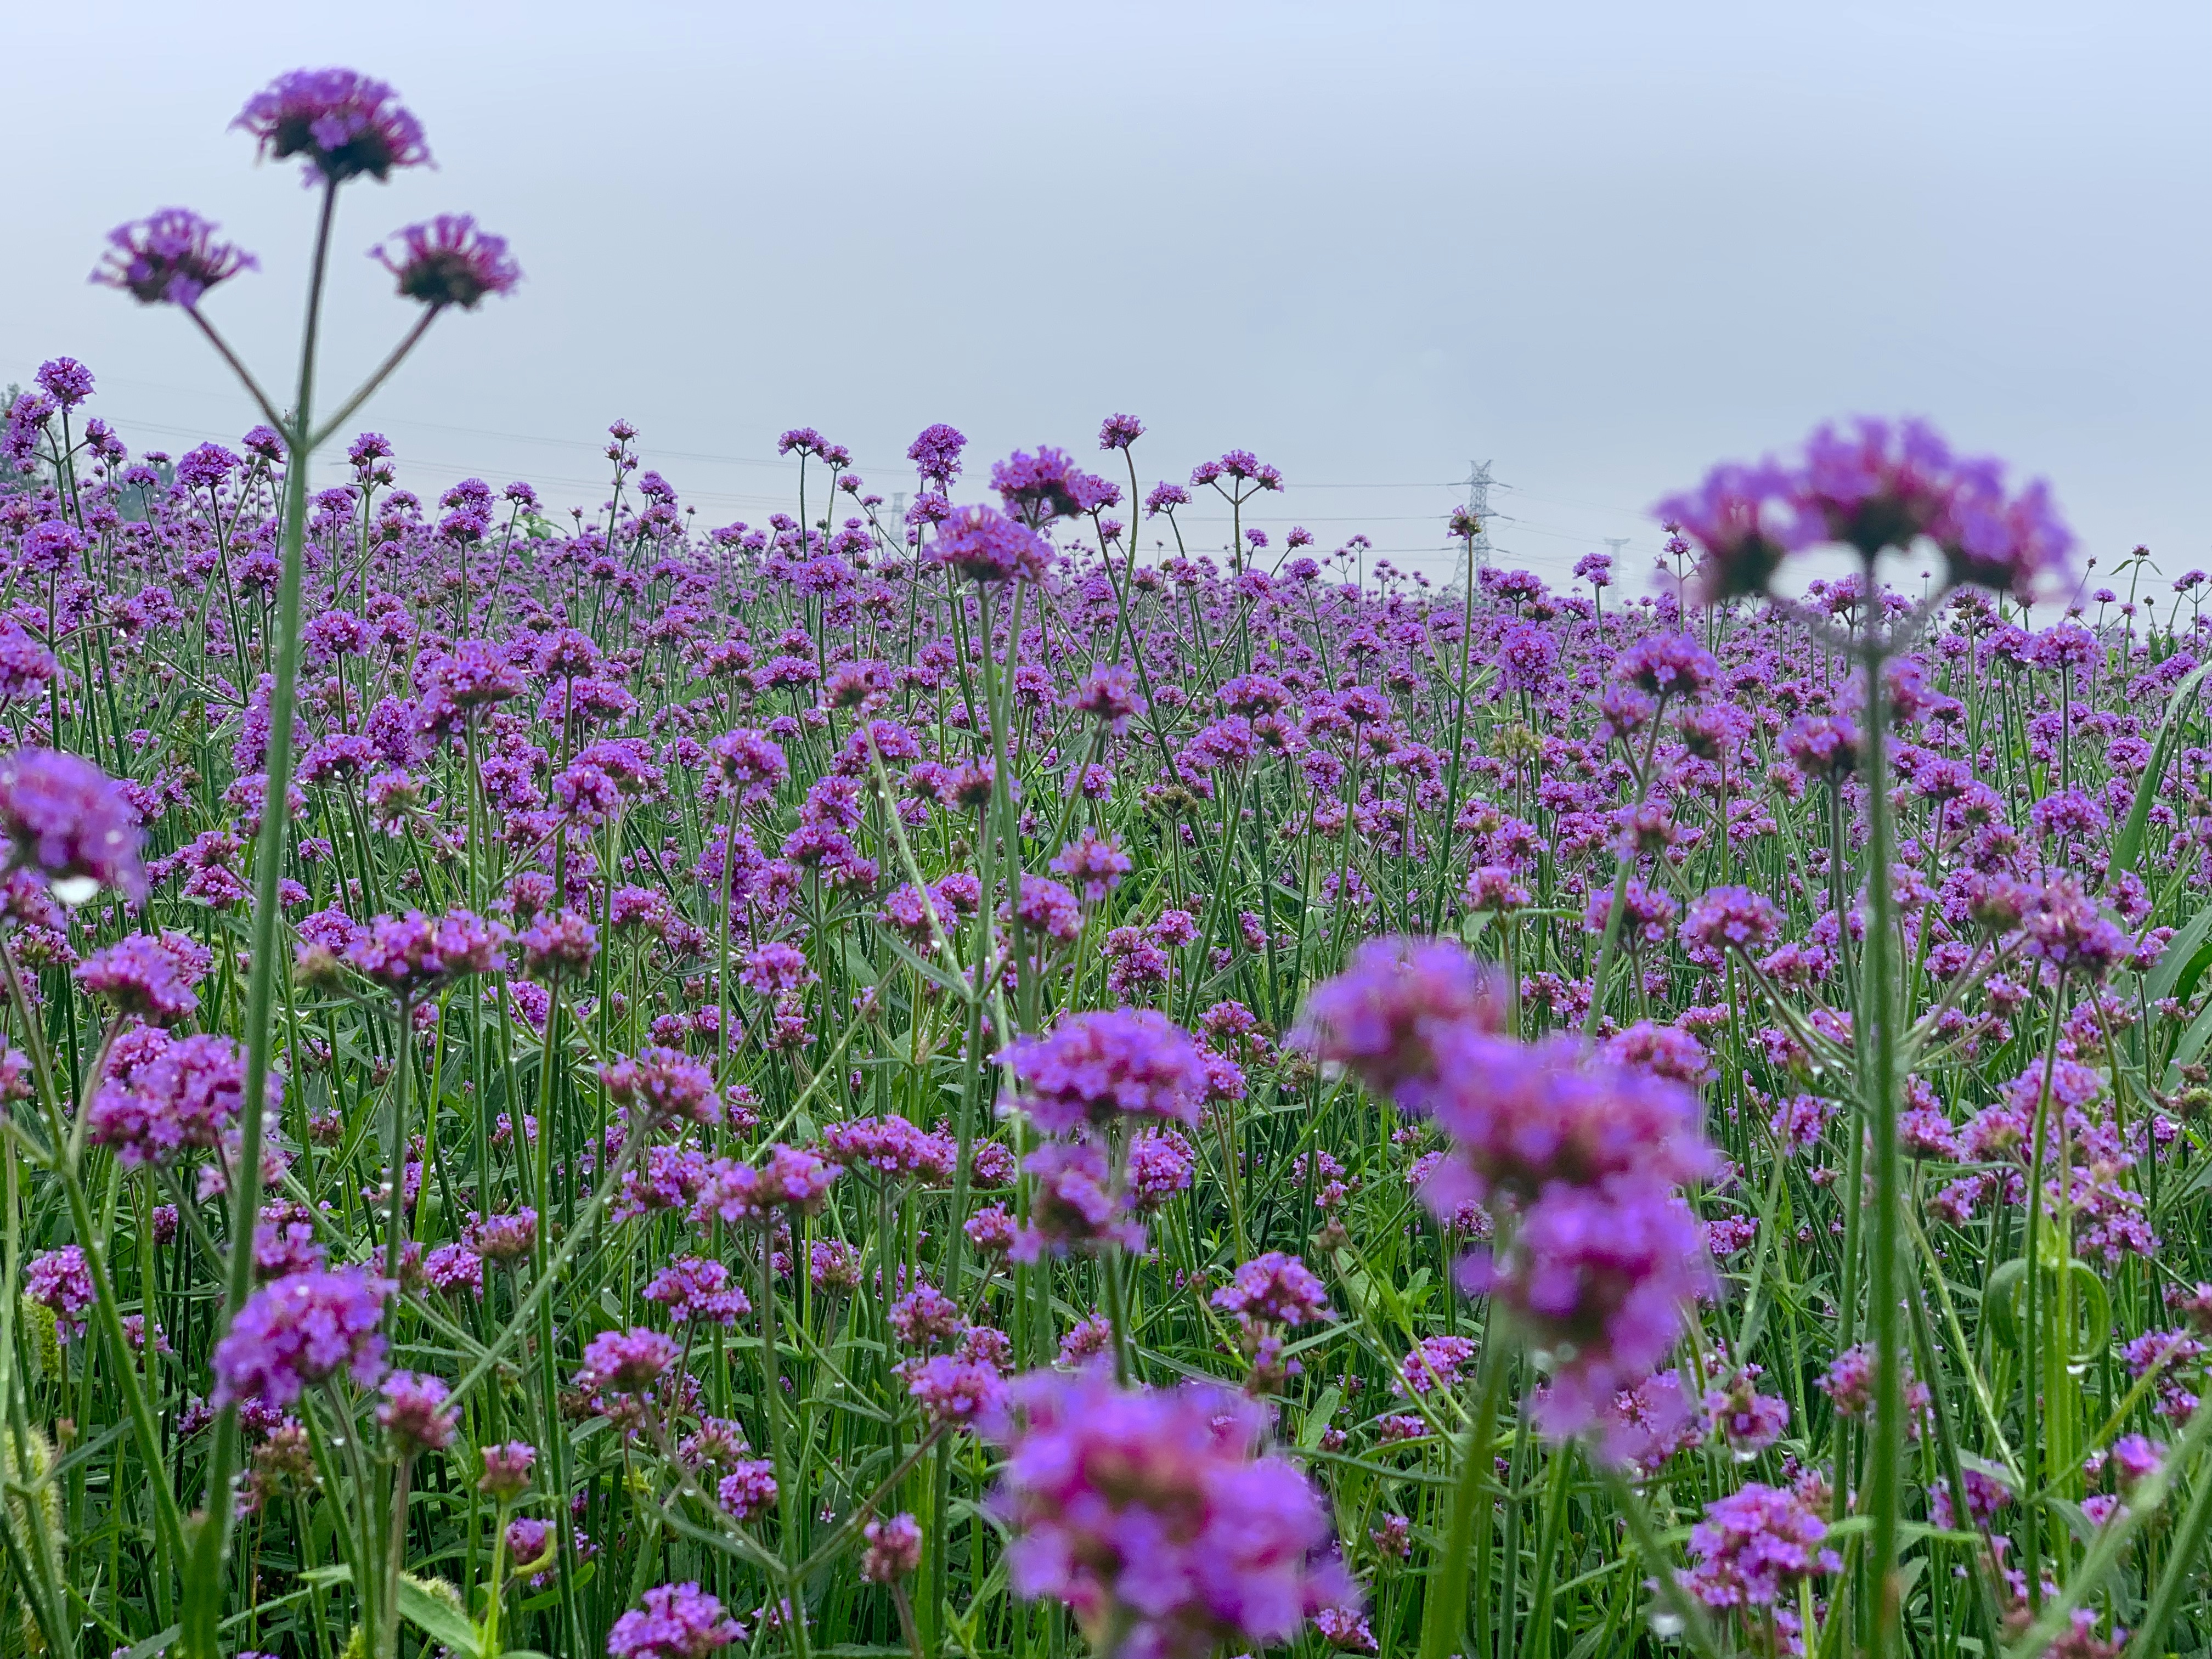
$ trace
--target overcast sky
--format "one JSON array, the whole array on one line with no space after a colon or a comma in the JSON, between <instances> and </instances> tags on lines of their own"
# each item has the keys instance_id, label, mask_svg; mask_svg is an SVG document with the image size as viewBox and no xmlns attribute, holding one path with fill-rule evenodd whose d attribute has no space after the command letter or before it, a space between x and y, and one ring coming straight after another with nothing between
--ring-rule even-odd
<instances>
[{"instance_id":1,"label":"overcast sky","mask_svg":"<svg viewBox=\"0 0 2212 1659\"><path fill-rule=\"evenodd\" d=\"M264 261L209 307L273 380L289 380L312 204L290 165L258 167L228 122L247 94L285 68L345 63L392 81L424 123L438 167L344 192L328 383L366 367L410 319L364 250L402 222L462 209L510 237L527 276L518 295L447 319L363 419L398 445L404 478L426 495L465 474L532 477L557 507L602 500L604 427L617 416L710 524L790 504L775 435L803 423L849 446L872 488L910 487L902 451L923 423L949 420L970 434L970 489L992 457L1046 441L1091 456L1100 417L1127 410L1149 424L1138 453L1146 485L1233 446L1276 463L1290 484L1260 520L1274 533L1302 522L1329 547L1359 530L1400 563L1448 573L1441 524L1473 458L1493 462L1501 559L1554 573L1616 536L1642 568L1660 540L1645 509L1714 461L1790 446L1820 419L1862 411L1927 415L1964 447L2049 476L2087 549L2106 562L2147 541L2169 574L2212 561L2212 327L2207 327L2212 7L2008 0L1336 3L729 3L271 5L8 5L0 25L0 114L12 137L0 295L0 382L67 352L100 375L99 409L142 451L242 432L252 411L183 319L84 282L112 225L171 203L207 213Z\"/></svg>"}]
</instances>

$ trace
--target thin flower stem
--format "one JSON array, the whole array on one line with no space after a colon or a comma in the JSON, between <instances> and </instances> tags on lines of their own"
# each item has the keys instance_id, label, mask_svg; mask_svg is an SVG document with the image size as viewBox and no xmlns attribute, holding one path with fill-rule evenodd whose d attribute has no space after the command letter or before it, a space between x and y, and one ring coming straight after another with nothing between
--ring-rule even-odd
<instances>
[{"instance_id":1,"label":"thin flower stem","mask_svg":"<svg viewBox=\"0 0 2212 1659\"><path fill-rule=\"evenodd\" d=\"M444 308L441 304L427 305L413 327L404 335L379 367L309 440L306 447L310 453L331 440L397 369L427 332Z\"/></svg>"},{"instance_id":2,"label":"thin flower stem","mask_svg":"<svg viewBox=\"0 0 2212 1659\"><path fill-rule=\"evenodd\" d=\"M259 1200L266 1084L272 1072L273 1016L282 916L279 887L290 816L289 804L299 659L308 454L301 442L312 407L321 308L337 192L334 179L324 186L314 243L293 421L283 428L288 447L283 537L264 790L256 852L252 965L245 1018L246 1066L239 1121L239 1155L232 1176L232 1215L223 1304L217 1330L226 1329L252 1291L254 1222ZM233 1521L229 1493L238 1449L235 1407L223 1412L209 1470L205 1521L198 1528L188 1582L183 1639L185 1659L215 1659L222 1573Z\"/></svg>"},{"instance_id":3,"label":"thin flower stem","mask_svg":"<svg viewBox=\"0 0 2212 1659\"><path fill-rule=\"evenodd\" d=\"M1482 1350L1475 1408L1458 1442L1459 1466L1443 1548L1425 1605L1420 1638L1419 1659L1444 1659L1463 1651L1469 1570L1476 1556L1475 1534L1479 1515L1486 1543L1491 1505L1486 1499L1496 1480L1492 1466L1496 1417L1503 1398L1508 1364L1494 1316ZM1487 1596L1487 1583L1477 1586L1478 1594Z\"/></svg>"},{"instance_id":4,"label":"thin flower stem","mask_svg":"<svg viewBox=\"0 0 2212 1659\"><path fill-rule=\"evenodd\" d=\"M281 434L289 436L291 424L262 388L250 371L197 306L185 308L189 318L202 331L257 404L269 424Z\"/></svg>"},{"instance_id":5,"label":"thin flower stem","mask_svg":"<svg viewBox=\"0 0 2212 1659\"><path fill-rule=\"evenodd\" d=\"M1868 1499L1873 1517L1872 1566L1877 1578L1874 1652L1881 1659L1900 1651L1903 1588L1898 1577L1906 1422L1901 1312L1900 1235L1905 1200L1898 1131L1893 900L1889 879L1893 856L1887 757L1884 662L1881 646L1870 620L1863 654L1867 686L1868 916L1863 965L1867 990L1857 1015L1866 1026L1865 1062L1871 1071L1871 1127L1875 1214L1869 1287L1877 1370L1875 1427ZM1874 588L1871 561L1867 571L1869 591Z\"/></svg>"}]
</instances>

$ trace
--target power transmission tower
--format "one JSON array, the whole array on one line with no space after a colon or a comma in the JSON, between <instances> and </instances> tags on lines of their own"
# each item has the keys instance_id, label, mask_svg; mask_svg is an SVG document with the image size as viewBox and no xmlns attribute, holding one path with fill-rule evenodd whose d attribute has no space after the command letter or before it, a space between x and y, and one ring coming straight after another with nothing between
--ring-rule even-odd
<instances>
[{"instance_id":1,"label":"power transmission tower","mask_svg":"<svg viewBox=\"0 0 2212 1659\"><path fill-rule=\"evenodd\" d=\"M1471 583L1474 579L1474 570L1490 567L1492 551L1489 532L1490 514L1489 492L1492 483L1491 460L1470 461L1470 475L1467 482L1468 495L1466 508L1479 526L1477 533L1465 547L1455 580L1459 583Z\"/></svg>"}]
</instances>

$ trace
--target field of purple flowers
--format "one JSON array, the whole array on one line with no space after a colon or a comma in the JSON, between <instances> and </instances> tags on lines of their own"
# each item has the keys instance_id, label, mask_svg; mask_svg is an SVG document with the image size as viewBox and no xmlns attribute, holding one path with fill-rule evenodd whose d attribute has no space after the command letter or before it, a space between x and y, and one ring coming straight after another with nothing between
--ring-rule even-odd
<instances>
[{"instance_id":1,"label":"field of purple flowers","mask_svg":"<svg viewBox=\"0 0 2212 1659\"><path fill-rule=\"evenodd\" d=\"M313 185L313 272L295 384L264 393L204 307L254 261L182 208L123 226L95 276L202 331L268 417L240 441L134 457L100 416L92 372L57 357L9 407L0 491L0 951L6 1296L0 1298L0 1654L702 1659L716 1653L1191 1659L1218 1652L1593 1659L1619 1653L2157 1656L2212 1644L2207 1036L2212 1036L2211 623L2138 551L2092 591L2049 498L1913 424L1853 423L1664 502L1681 581L1631 600L1594 555L1568 591L1492 569L1449 592L1248 526L1285 481L1242 451L1160 483L1138 420L1106 419L1093 465L1050 447L977 465L950 425L915 438L912 510L893 518L836 443L799 428L792 511L705 532L618 422L602 507L556 517L526 482L418 497L356 411L439 319L517 287L507 245L459 215L398 232L379 248L412 320L369 383L317 416L322 281L346 186L428 161L422 131L382 84L337 70L283 76L237 124ZM1233 508L1230 545L1194 556L1176 514L1216 496Z\"/></svg>"}]
</instances>

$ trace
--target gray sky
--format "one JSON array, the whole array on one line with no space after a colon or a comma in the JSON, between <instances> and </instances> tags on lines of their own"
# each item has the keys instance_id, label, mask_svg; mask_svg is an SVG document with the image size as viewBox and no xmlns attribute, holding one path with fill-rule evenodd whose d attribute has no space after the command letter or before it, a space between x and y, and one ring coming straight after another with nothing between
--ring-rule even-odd
<instances>
[{"instance_id":1,"label":"gray sky","mask_svg":"<svg viewBox=\"0 0 2212 1659\"><path fill-rule=\"evenodd\" d=\"M368 365L410 319L363 250L404 222L464 209L511 237L527 277L517 296L447 320L368 414L425 495L465 473L532 478L557 507L602 500L604 426L617 416L710 524L790 504L775 434L805 423L849 446L872 487L910 487L903 447L924 422L948 419L970 435L970 490L996 454L1050 441L1087 459L1105 413L1140 415L1146 484L1237 446L1280 465L1291 487L1260 520L1273 533L1303 522L1328 547L1359 530L1400 563L1447 573L1441 526L1472 456L1494 460L1502 559L1553 573L1619 535L1640 569L1660 539L1644 509L1712 462L1793 444L1817 420L1859 411L1927 415L1958 443L2050 476L2078 532L2104 563L2148 541L2169 574L2212 561L2212 335L2206 298L2212 12L2201 3L1215 3L603 4L391 1L375 8L124 1L96 7L9 5L0 25L0 115L13 135L0 298L0 381L66 351L100 375L100 409L142 450L239 434L252 412L182 318L84 283L111 226L169 203L204 211L264 260L209 307L270 379L288 380L312 204L290 165L258 168L228 120L279 70L343 62L391 80L424 122L439 167L344 194L328 384Z\"/></svg>"}]
</instances>

